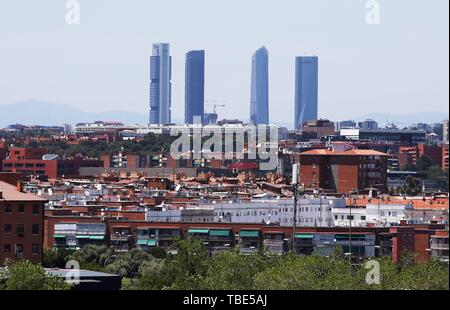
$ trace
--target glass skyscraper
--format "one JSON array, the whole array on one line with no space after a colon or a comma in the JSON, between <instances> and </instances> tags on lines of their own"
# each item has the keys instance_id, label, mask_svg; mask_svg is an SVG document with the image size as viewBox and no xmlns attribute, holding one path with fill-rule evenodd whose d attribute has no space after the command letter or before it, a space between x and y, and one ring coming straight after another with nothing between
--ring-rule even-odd
<instances>
[{"instance_id":1,"label":"glass skyscraper","mask_svg":"<svg viewBox=\"0 0 450 310\"><path fill-rule=\"evenodd\" d=\"M185 124L193 124L195 120L194 117L199 117L199 122L204 123L204 96L205 74L205 51L201 50L197 51L191 51L186 54L185 73Z\"/></svg>"},{"instance_id":2,"label":"glass skyscraper","mask_svg":"<svg viewBox=\"0 0 450 310\"><path fill-rule=\"evenodd\" d=\"M166 43L159 43L157 44L153 44L153 52L150 61L150 101L149 124L171 124L171 65L170 46Z\"/></svg>"},{"instance_id":3,"label":"glass skyscraper","mask_svg":"<svg viewBox=\"0 0 450 310\"><path fill-rule=\"evenodd\" d=\"M318 116L318 57L314 56L296 57L296 66L295 97L295 118L294 129L301 129L304 122L317 120Z\"/></svg>"},{"instance_id":4,"label":"glass skyscraper","mask_svg":"<svg viewBox=\"0 0 450 310\"><path fill-rule=\"evenodd\" d=\"M268 60L268 50L264 47L263 47L256 51L252 58L251 88L250 120L252 124L256 125L259 124L269 124L269 83Z\"/></svg>"}]
</instances>

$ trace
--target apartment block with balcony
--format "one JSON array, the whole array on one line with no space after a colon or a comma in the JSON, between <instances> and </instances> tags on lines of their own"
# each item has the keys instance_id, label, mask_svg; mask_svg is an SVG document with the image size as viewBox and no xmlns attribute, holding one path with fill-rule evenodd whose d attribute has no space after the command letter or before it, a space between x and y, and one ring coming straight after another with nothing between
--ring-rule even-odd
<instances>
[{"instance_id":1,"label":"apartment block with balcony","mask_svg":"<svg viewBox=\"0 0 450 310\"><path fill-rule=\"evenodd\" d=\"M436 231L434 235L431 236L430 241L430 246L431 256L441 261L448 262L449 262L449 233L448 229L446 230L440 230Z\"/></svg>"},{"instance_id":2,"label":"apartment block with balcony","mask_svg":"<svg viewBox=\"0 0 450 310\"><path fill-rule=\"evenodd\" d=\"M102 245L107 241L106 230L106 223L58 223L54 225L54 247L58 248L69 249L80 249L88 244L98 245Z\"/></svg>"}]
</instances>

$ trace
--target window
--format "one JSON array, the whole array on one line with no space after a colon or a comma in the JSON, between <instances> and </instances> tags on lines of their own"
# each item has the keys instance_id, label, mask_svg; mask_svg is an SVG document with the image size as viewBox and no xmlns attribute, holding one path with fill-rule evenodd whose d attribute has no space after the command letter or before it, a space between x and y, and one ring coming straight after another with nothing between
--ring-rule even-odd
<instances>
[{"instance_id":1,"label":"window","mask_svg":"<svg viewBox=\"0 0 450 310\"><path fill-rule=\"evenodd\" d=\"M16 247L16 254L22 254L23 252L23 244L17 244Z\"/></svg>"},{"instance_id":2,"label":"window","mask_svg":"<svg viewBox=\"0 0 450 310\"><path fill-rule=\"evenodd\" d=\"M17 208L17 212L20 213L24 213L25 211L25 209L24 204L18 204Z\"/></svg>"},{"instance_id":3,"label":"window","mask_svg":"<svg viewBox=\"0 0 450 310\"><path fill-rule=\"evenodd\" d=\"M32 210L32 214L35 215L39 215L40 213L40 206L38 205L33 205Z\"/></svg>"},{"instance_id":4,"label":"window","mask_svg":"<svg viewBox=\"0 0 450 310\"><path fill-rule=\"evenodd\" d=\"M9 244L4 244L3 248L3 252L6 253L10 253L11 251L11 245Z\"/></svg>"},{"instance_id":5,"label":"window","mask_svg":"<svg viewBox=\"0 0 450 310\"><path fill-rule=\"evenodd\" d=\"M338 220L338 216L336 215L334 216L335 220Z\"/></svg>"},{"instance_id":6,"label":"window","mask_svg":"<svg viewBox=\"0 0 450 310\"><path fill-rule=\"evenodd\" d=\"M352 215L347 215L347 220L354 220L354 216Z\"/></svg>"},{"instance_id":7,"label":"window","mask_svg":"<svg viewBox=\"0 0 450 310\"><path fill-rule=\"evenodd\" d=\"M32 234L34 235L38 235L39 233L39 224L33 224L32 227Z\"/></svg>"},{"instance_id":8,"label":"window","mask_svg":"<svg viewBox=\"0 0 450 310\"><path fill-rule=\"evenodd\" d=\"M17 224L16 229L17 235L20 237L24 237L24 225L22 224Z\"/></svg>"},{"instance_id":9,"label":"window","mask_svg":"<svg viewBox=\"0 0 450 310\"><path fill-rule=\"evenodd\" d=\"M11 225L12 224L4 224L4 233L11 233L12 228Z\"/></svg>"},{"instance_id":10,"label":"window","mask_svg":"<svg viewBox=\"0 0 450 310\"><path fill-rule=\"evenodd\" d=\"M361 220L366 220L366 216L361 216Z\"/></svg>"},{"instance_id":11,"label":"window","mask_svg":"<svg viewBox=\"0 0 450 310\"><path fill-rule=\"evenodd\" d=\"M33 244L32 247L32 254L34 255L38 255L39 253L39 246L37 244Z\"/></svg>"},{"instance_id":12,"label":"window","mask_svg":"<svg viewBox=\"0 0 450 310\"><path fill-rule=\"evenodd\" d=\"M8 214L12 213L12 208L10 204L6 204L4 209L4 213L8 213Z\"/></svg>"}]
</instances>

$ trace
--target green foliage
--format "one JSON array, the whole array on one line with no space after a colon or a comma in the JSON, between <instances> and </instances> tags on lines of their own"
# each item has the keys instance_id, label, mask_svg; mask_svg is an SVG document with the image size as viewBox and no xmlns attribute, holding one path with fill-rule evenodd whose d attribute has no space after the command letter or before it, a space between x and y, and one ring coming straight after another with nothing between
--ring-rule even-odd
<instances>
[{"instance_id":1,"label":"green foliage","mask_svg":"<svg viewBox=\"0 0 450 310\"><path fill-rule=\"evenodd\" d=\"M62 156L79 156L77 155L87 156L93 158L99 158L101 154L109 154L118 152L123 148L125 152L130 152L145 155L150 155L159 154L163 150L168 151L172 142L177 138L165 135L158 135L151 133L146 135L142 141L118 141L110 143L109 144L103 141L97 141L93 142L89 141L83 141L78 145L67 144L63 141L54 141L50 143L46 142L40 143L33 141L33 147L44 147L48 149L49 153L53 153Z\"/></svg>"},{"instance_id":2,"label":"green foliage","mask_svg":"<svg viewBox=\"0 0 450 310\"><path fill-rule=\"evenodd\" d=\"M402 192L408 194L406 195L416 196L421 194L422 192L422 186L421 181L417 178L413 178L415 177L408 176L405 181Z\"/></svg>"},{"instance_id":3,"label":"green foliage","mask_svg":"<svg viewBox=\"0 0 450 310\"><path fill-rule=\"evenodd\" d=\"M356 289L355 284L355 275L353 271L346 260L335 258L328 258L314 254L307 256L295 256L291 255L287 256L276 266L266 269L255 276L255 289L278 290L341 290Z\"/></svg>"},{"instance_id":4,"label":"green foliage","mask_svg":"<svg viewBox=\"0 0 450 310\"><path fill-rule=\"evenodd\" d=\"M68 261L68 257L74 253L74 250L69 250L53 248L51 249L44 249L43 253L42 264L45 268L65 268L66 262Z\"/></svg>"},{"instance_id":5,"label":"green foliage","mask_svg":"<svg viewBox=\"0 0 450 310\"><path fill-rule=\"evenodd\" d=\"M449 190L449 171L447 168L444 172L440 166L431 166L427 174L427 179L438 181L439 183L440 190L444 192L448 192Z\"/></svg>"},{"instance_id":6,"label":"green foliage","mask_svg":"<svg viewBox=\"0 0 450 310\"><path fill-rule=\"evenodd\" d=\"M145 262L153 260L153 257L149 254L140 249L132 249L132 250L124 254L116 256L112 263L106 266L105 271L110 273L117 274L123 277L132 277L138 274L139 267Z\"/></svg>"},{"instance_id":7,"label":"green foliage","mask_svg":"<svg viewBox=\"0 0 450 310\"><path fill-rule=\"evenodd\" d=\"M417 171L423 172L427 172L433 164L433 162L431 158L425 155L418 158L416 163Z\"/></svg>"},{"instance_id":8,"label":"green foliage","mask_svg":"<svg viewBox=\"0 0 450 310\"><path fill-rule=\"evenodd\" d=\"M278 256L272 256L263 254L263 253L251 255L242 255L235 251L226 251L218 254L212 259L206 276L204 280L204 288L214 290L251 290L254 286L254 279L255 275L269 267L274 266L279 258Z\"/></svg>"},{"instance_id":9,"label":"green foliage","mask_svg":"<svg viewBox=\"0 0 450 310\"><path fill-rule=\"evenodd\" d=\"M193 289L204 290L376 290L428 290L432 289L449 290L449 264L431 260L429 263L413 263L413 256L405 253L404 258L400 263L393 263L390 256L371 260L371 264L366 265L367 261L351 264L342 247L337 247L328 258L317 254L307 256L294 254L274 255L264 251L251 255L242 255L236 250L222 252L210 258L202 241L191 237L187 239L177 239L163 258L156 258L150 254L138 249L134 249L127 253L114 253L111 249L104 246L89 245L67 257L79 261L83 269L102 269L106 259L109 257L105 271L122 275L125 283L123 289L158 290L189 290ZM64 288L59 279L46 277L41 267L32 265L20 266L9 284L3 283L6 288L22 289L29 287L36 289L46 288L55 289ZM380 284L367 284L366 279L373 263L379 264ZM48 253L48 257L53 257L54 253Z\"/></svg>"},{"instance_id":10,"label":"green foliage","mask_svg":"<svg viewBox=\"0 0 450 310\"><path fill-rule=\"evenodd\" d=\"M71 286L65 283L64 278L47 275L44 270L40 265L35 265L26 260L15 261L7 260L5 263L7 269L6 274L6 281L3 287L8 290L67 290L71 288Z\"/></svg>"},{"instance_id":11,"label":"green foliage","mask_svg":"<svg viewBox=\"0 0 450 310\"><path fill-rule=\"evenodd\" d=\"M102 271L106 260L107 259L114 255L114 251L110 248L105 245L98 246L98 245L87 244L81 249L68 256L68 260L75 260L79 262L81 270L82 269L97 271Z\"/></svg>"}]
</instances>

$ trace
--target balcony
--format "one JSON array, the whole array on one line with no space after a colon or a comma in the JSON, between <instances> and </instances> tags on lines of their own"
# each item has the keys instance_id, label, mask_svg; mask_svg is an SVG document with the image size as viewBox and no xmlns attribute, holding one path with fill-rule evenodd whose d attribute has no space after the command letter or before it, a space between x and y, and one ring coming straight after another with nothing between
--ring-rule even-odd
<instances>
[{"instance_id":1,"label":"balcony","mask_svg":"<svg viewBox=\"0 0 450 310\"><path fill-rule=\"evenodd\" d=\"M430 249L433 250L447 250L448 252L449 248L449 244L431 244Z\"/></svg>"},{"instance_id":2,"label":"balcony","mask_svg":"<svg viewBox=\"0 0 450 310\"><path fill-rule=\"evenodd\" d=\"M252 246L253 247L240 247L240 253L243 254L254 254L258 253L259 249L260 248L256 247Z\"/></svg>"}]
</instances>

